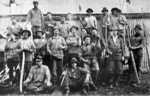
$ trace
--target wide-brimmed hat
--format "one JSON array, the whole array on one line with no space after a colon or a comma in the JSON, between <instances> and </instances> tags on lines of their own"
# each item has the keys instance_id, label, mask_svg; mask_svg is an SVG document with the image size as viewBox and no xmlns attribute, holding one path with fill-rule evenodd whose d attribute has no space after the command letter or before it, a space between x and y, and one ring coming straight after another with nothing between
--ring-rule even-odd
<instances>
[{"instance_id":1,"label":"wide-brimmed hat","mask_svg":"<svg viewBox=\"0 0 150 96\"><path fill-rule=\"evenodd\" d=\"M93 14L93 10L90 8L89 8L85 11L88 12L92 12Z\"/></svg>"},{"instance_id":2,"label":"wide-brimmed hat","mask_svg":"<svg viewBox=\"0 0 150 96\"><path fill-rule=\"evenodd\" d=\"M70 29L70 33L74 27L76 30L80 29L76 26L72 26Z\"/></svg>"},{"instance_id":3,"label":"wide-brimmed hat","mask_svg":"<svg viewBox=\"0 0 150 96\"><path fill-rule=\"evenodd\" d=\"M23 30L19 33L22 35L23 35L23 33L27 32L30 38L31 34L32 33L28 30Z\"/></svg>"},{"instance_id":4,"label":"wide-brimmed hat","mask_svg":"<svg viewBox=\"0 0 150 96\"><path fill-rule=\"evenodd\" d=\"M36 34L39 32L43 33L41 34L44 35L44 31L41 30L43 29L38 29L36 32Z\"/></svg>"},{"instance_id":5,"label":"wide-brimmed hat","mask_svg":"<svg viewBox=\"0 0 150 96\"><path fill-rule=\"evenodd\" d=\"M142 30L142 28L140 24L137 24L134 29L137 28L141 30Z\"/></svg>"},{"instance_id":6,"label":"wide-brimmed hat","mask_svg":"<svg viewBox=\"0 0 150 96\"><path fill-rule=\"evenodd\" d=\"M33 1L33 4L39 4L39 2L37 1Z\"/></svg>"},{"instance_id":7,"label":"wide-brimmed hat","mask_svg":"<svg viewBox=\"0 0 150 96\"><path fill-rule=\"evenodd\" d=\"M71 60L71 63L77 63L78 62L76 58L74 56Z\"/></svg>"},{"instance_id":8,"label":"wide-brimmed hat","mask_svg":"<svg viewBox=\"0 0 150 96\"><path fill-rule=\"evenodd\" d=\"M116 11L120 13L121 13L121 10L120 9L115 7L116 8L112 8L111 11L111 12Z\"/></svg>"},{"instance_id":9,"label":"wide-brimmed hat","mask_svg":"<svg viewBox=\"0 0 150 96\"><path fill-rule=\"evenodd\" d=\"M108 9L105 7L104 7L101 12L107 11L108 13Z\"/></svg>"}]
</instances>

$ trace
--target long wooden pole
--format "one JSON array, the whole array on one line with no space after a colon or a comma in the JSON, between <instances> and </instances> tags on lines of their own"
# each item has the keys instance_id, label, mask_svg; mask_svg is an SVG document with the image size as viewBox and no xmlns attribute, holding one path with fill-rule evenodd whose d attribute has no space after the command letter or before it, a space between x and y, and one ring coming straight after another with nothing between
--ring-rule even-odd
<instances>
[{"instance_id":1,"label":"long wooden pole","mask_svg":"<svg viewBox=\"0 0 150 96\"><path fill-rule=\"evenodd\" d=\"M23 86L23 79L24 71L25 59L25 54L26 53L22 52L22 65L21 69L20 82L20 90L21 94L23 90L22 84Z\"/></svg>"}]
</instances>

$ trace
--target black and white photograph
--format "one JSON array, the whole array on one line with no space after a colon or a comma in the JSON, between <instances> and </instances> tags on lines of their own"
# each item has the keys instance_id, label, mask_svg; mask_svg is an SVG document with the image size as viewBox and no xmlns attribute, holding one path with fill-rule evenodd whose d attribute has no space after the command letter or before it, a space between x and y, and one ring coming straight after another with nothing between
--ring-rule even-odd
<instances>
[{"instance_id":1,"label":"black and white photograph","mask_svg":"<svg viewBox=\"0 0 150 96\"><path fill-rule=\"evenodd\" d=\"M117 96L132 95L150 95L150 21L150 0L0 0L0 74L0 95L11 95L18 96L16 95L26 96L30 95L49 96L96 96L113 95Z\"/></svg>"}]
</instances>

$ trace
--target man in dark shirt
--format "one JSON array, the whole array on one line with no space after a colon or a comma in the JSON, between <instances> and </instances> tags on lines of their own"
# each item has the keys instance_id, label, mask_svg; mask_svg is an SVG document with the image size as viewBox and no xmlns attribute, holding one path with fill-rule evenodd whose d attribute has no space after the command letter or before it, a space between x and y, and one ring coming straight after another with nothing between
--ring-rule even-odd
<instances>
[{"instance_id":1,"label":"man in dark shirt","mask_svg":"<svg viewBox=\"0 0 150 96\"><path fill-rule=\"evenodd\" d=\"M141 25L137 24L134 29L135 33L130 39L130 41L131 45L129 46L130 48L133 52L134 57L137 70L137 71L140 76L140 71L141 63L143 56L143 48L144 38L141 33L142 27L141 29ZM129 68L131 72L133 72L133 68L131 60L129 60Z\"/></svg>"},{"instance_id":2,"label":"man in dark shirt","mask_svg":"<svg viewBox=\"0 0 150 96\"><path fill-rule=\"evenodd\" d=\"M71 61L71 66L69 66L69 68L65 70L62 74L63 77L61 83L61 87L65 89L66 90L66 94L69 94L69 91L74 88L78 89L79 88L83 88L83 92L86 93L86 90L89 89L90 89L90 84L95 90L97 89L92 80L90 74L90 72L82 68L78 67L77 66L77 62L78 62L76 58L72 58Z\"/></svg>"}]
</instances>

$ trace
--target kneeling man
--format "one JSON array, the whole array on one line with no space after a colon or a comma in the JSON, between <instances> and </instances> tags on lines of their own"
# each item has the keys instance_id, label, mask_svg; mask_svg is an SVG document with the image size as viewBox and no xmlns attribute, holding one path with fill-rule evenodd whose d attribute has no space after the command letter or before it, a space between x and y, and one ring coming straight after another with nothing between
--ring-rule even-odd
<instances>
[{"instance_id":1,"label":"kneeling man","mask_svg":"<svg viewBox=\"0 0 150 96\"><path fill-rule=\"evenodd\" d=\"M52 86L52 83L50 82L51 74L50 76L50 71L48 67L42 64L43 63L43 59L41 55L38 55L36 58L36 65L32 66L30 70L30 72L27 79L24 81L24 86L26 90L33 92L42 92L47 88Z\"/></svg>"}]
</instances>

